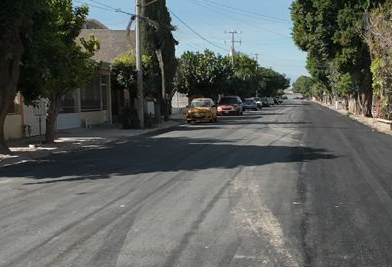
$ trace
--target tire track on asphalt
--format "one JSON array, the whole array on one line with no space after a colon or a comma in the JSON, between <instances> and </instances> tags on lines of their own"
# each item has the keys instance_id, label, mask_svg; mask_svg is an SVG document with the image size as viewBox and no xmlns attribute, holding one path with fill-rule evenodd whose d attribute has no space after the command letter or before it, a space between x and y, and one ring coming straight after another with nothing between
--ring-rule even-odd
<instances>
[{"instance_id":1,"label":"tire track on asphalt","mask_svg":"<svg viewBox=\"0 0 392 267\"><path fill-rule=\"evenodd\" d=\"M121 225L121 222L126 222L127 218L133 221L135 218L133 217L129 218L124 215L131 213L137 215L136 209L138 211L142 208L143 204L147 201L154 201L149 198L156 198L155 200L156 202L160 202L162 198L169 194L178 186L186 181L177 178L183 177L186 172L185 170L172 177L169 181L149 195L136 203L137 204L132 203L132 208L126 211L126 214L120 216L125 218L120 220L119 216L114 215L107 219L110 223L104 225L80 238L72 244L67 247L69 248L65 250L51 262L41 267L48 267L53 266L52 264L62 259L68 255L70 251L74 250L77 245L82 245L90 240L97 233L106 228L112 227L112 231L116 229L116 226L112 226L113 224L117 225ZM205 158L203 162L200 162L200 169L205 165L211 163L211 159ZM221 153L217 155L215 161L219 161L219 157L227 153L226 151L221 151ZM96 253L98 255L97 259L99 259L101 254L105 251L101 251ZM88 228L87 231L83 230L79 231L84 233L90 231ZM203 149L198 152L203 154ZM109 260L112 262L118 258ZM117 218L111 221L110 218ZM101 266L106 266L104 265L98 265ZM162 190L165 189L165 192ZM117 251L120 252L120 249ZM155 194L160 193L157 195Z\"/></svg>"},{"instance_id":2,"label":"tire track on asphalt","mask_svg":"<svg viewBox=\"0 0 392 267\"><path fill-rule=\"evenodd\" d=\"M6 218L14 216L16 214L20 214L25 207L19 204L26 202L32 203L30 198L34 198L38 195L31 195L38 191L42 191L42 189L48 190L46 189L52 190L61 191L61 189L65 187L69 187L68 181L63 183L45 185L30 191L26 195L26 192L18 196L21 200L0 207L0 214ZM190 151L184 151L180 146L177 150L171 150L171 154L177 155L175 157L180 159L176 162L182 163L181 162L186 160L185 156L189 153L194 153L201 148L195 147ZM110 173L114 173L125 170L125 169L129 168L129 163L124 164L119 167L113 167L111 171L105 173L107 174L102 174L102 176L107 175ZM157 164L163 160L159 158L149 164ZM128 181L124 181L124 182L118 186L121 186L130 182ZM10 208L11 213L6 213L5 210ZM42 198L38 198L36 202L42 201ZM136 168L135 173L138 173L139 172ZM70 202L74 200L71 198ZM77 181L79 185L80 181ZM68 203L63 204L69 204Z\"/></svg>"},{"instance_id":3,"label":"tire track on asphalt","mask_svg":"<svg viewBox=\"0 0 392 267\"><path fill-rule=\"evenodd\" d=\"M42 248L58 238L59 236L75 227L92 217L101 212L125 197L135 191L138 188L133 188L100 208L84 216L80 219L59 230L53 234L50 238L44 241L25 252L16 259L10 262L9 265L17 264L33 252L38 250ZM135 205L139 205L143 202L147 200L153 195L157 192L170 185L179 177L182 176L185 171L182 171L170 179L151 193L139 200ZM80 238L81 240L85 240L92 236L97 232L102 229L108 226L108 224L105 224L100 227L94 231L90 233L87 237ZM192 150L198 151L198 153L203 153L207 148L208 150L208 145L204 145L202 149L196 147ZM208 164L212 161L207 158L205 162L202 162L202 164L199 168L206 164ZM147 179L151 180L162 174L158 173L153 176ZM80 241L74 243L69 247L74 247L75 245L80 243ZM226 134L226 137L234 133L233 132ZM187 160L186 157L181 160L184 162ZM226 151L222 151L222 155L226 153ZM219 160L219 157L216 157L216 160ZM147 182L146 180L142 183Z\"/></svg>"},{"instance_id":4,"label":"tire track on asphalt","mask_svg":"<svg viewBox=\"0 0 392 267\"><path fill-rule=\"evenodd\" d=\"M174 249L163 265L163 267L168 267L175 266L175 263L179 260L181 256L183 251L186 250L189 243L192 238L197 232L200 226L204 221L215 205L219 200L223 194L233 183L238 175L244 170L245 166L240 166L220 188L203 210L199 214L196 220L192 222L189 228L190 229L183 237L180 241L178 245ZM240 242L236 242L229 250L232 255L229 257L231 260L223 259L220 262L219 266L226 266L229 264L234 257ZM252 131L241 139L243 140L247 140L243 145L247 145L253 142L260 137L258 131ZM229 151L225 154L233 155L226 160L231 161L235 160L234 154ZM277 138L270 143L273 143L277 142L286 136L286 135ZM291 266L297 266L296 264ZM226 257L229 255L225 255Z\"/></svg>"}]
</instances>

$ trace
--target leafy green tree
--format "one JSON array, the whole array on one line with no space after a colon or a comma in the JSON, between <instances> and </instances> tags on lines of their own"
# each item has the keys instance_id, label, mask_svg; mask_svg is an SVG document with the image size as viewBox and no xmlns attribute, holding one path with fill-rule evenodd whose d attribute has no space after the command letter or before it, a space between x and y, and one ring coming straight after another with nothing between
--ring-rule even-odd
<instances>
[{"instance_id":1,"label":"leafy green tree","mask_svg":"<svg viewBox=\"0 0 392 267\"><path fill-rule=\"evenodd\" d=\"M350 93L356 94L362 107L362 113L366 116L371 116L372 94L370 64L371 64L369 50L360 34L363 27L363 16L364 10L373 8L376 4L384 2L384 0L377 0L373 1L363 0L339 1L340 0L311 0L309 1L297 0L293 2L291 9L294 24L293 31L293 38L297 46L308 53L308 68L314 78L325 85L324 87L333 90L330 78L331 70L335 76L333 80L347 80L349 74L352 84ZM342 78L336 79L336 75L341 75Z\"/></svg>"},{"instance_id":2,"label":"leafy green tree","mask_svg":"<svg viewBox=\"0 0 392 267\"><path fill-rule=\"evenodd\" d=\"M131 109L135 109L134 103L137 96L137 80L136 63L135 56L133 52L127 52L116 57L113 61L111 65L112 77L112 90L128 90L130 97L130 102L129 104ZM150 85L152 80L156 79L157 74L153 72L153 70L151 62L151 58L147 56L142 56L143 79L144 85L145 90L144 91L145 96L151 95L154 93L151 89Z\"/></svg>"},{"instance_id":3,"label":"leafy green tree","mask_svg":"<svg viewBox=\"0 0 392 267\"><path fill-rule=\"evenodd\" d=\"M307 76L300 76L293 84L293 92L302 94L303 96L308 97L312 94L311 93L312 87L314 83L312 79L313 78L311 78Z\"/></svg>"},{"instance_id":4,"label":"leafy green tree","mask_svg":"<svg viewBox=\"0 0 392 267\"><path fill-rule=\"evenodd\" d=\"M31 31L35 26L35 22L33 18L35 14L40 14L45 7L45 0L20 0L16 1L8 0L1 0L0 3L0 153L11 153L6 143L4 132L4 124L7 113L14 100L16 94L20 76L20 63L26 47L30 43L32 36ZM40 18L39 15L34 18Z\"/></svg>"},{"instance_id":5,"label":"leafy green tree","mask_svg":"<svg viewBox=\"0 0 392 267\"><path fill-rule=\"evenodd\" d=\"M265 96L273 96L277 95L278 90L283 90L287 89L290 85L290 79L289 79L283 74L281 74L269 68L259 67L258 69L259 75L258 82L260 86L261 94Z\"/></svg>"},{"instance_id":6,"label":"leafy green tree","mask_svg":"<svg viewBox=\"0 0 392 267\"><path fill-rule=\"evenodd\" d=\"M374 95L379 98L380 104L380 112L378 116L390 119L392 115L391 105L392 101L392 81L391 77L392 73L392 35L391 31L392 23L392 14L391 9L392 5L392 1L387 1L382 5L365 14L365 28L364 37L366 42L369 47L372 58L371 71L373 75L372 85L373 84Z\"/></svg>"},{"instance_id":7,"label":"leafy green tree","mask_svg":"<svg viewBox=\"0 0 392 267\"><path fill-rule=\"evenodd\" d=\"M234 95L237 95L241 97L246 97L255 95L258 88L258 82L260 77L258 70L259 67L257 61L245 54L237 54L235 57L235 64L233 68L234 72L230 80L228 91L227 93Z\"/></svg>"},{"instance_id":8,"label":"leafy green tree","mask_svg":"<svg viewBox=\"0 0 392 267\"><path fill-rule=\"evenodd\" d=\"M202 53L198 52L185 52L179 60L179 64L177 72L176 81L177 90L182 93L186 94L190 97L199 96L210 97L217 100L219 94L225 93L229 84L229 79L233 76L234 72L230 61L228 57L222 57L221 55L217 55L211 51L207 50Z\"/></svg>"},{"instance_id":9,"label":"leafy green tree","mask_svg":"<svg viewBox=\"0 0 392 267\"><path fill-rule=\"evenodd\" d=\"M174 85L173 83L176 72L177 63L175 55L175 47L178 43L174 38L172 33L175 29L171 24L171 18L166 5L166 0L162 0L153 2L149 0L142 0L142 16L148 19L143 20L141 25L143 54L151 58L151 61L153 65L153 71L162 75L152 78L150 86L154 89L154 96L158 101L158 103L163 103L162 109L165 120L168 119L171 100L174 93Z\"/></svg>"},{"instance_id":10,"label":"leafy green tree","mask_svg":"<svg viewBox=\"0 0 392 267\"><path fill-rule=\"evenodd\" d=\"M46 119L46 131L45 140L48 144L54 142L56 121L60 108L61 98L69 91L79 88L92 78L99 68L100 63L94 62L91 58L96 50L99 49L99 43L92 35L89 40L79 39L78 38L88 13L88 9L85 5L74 8L72 4L72 0L52 0L48 2L42 25L34 30L35 37L30 48L26 51L22 72L23 76L20 84L20 88L27 101L32 102L39 97L48 98L49 102Z\"/></svg>"}]
</instances>

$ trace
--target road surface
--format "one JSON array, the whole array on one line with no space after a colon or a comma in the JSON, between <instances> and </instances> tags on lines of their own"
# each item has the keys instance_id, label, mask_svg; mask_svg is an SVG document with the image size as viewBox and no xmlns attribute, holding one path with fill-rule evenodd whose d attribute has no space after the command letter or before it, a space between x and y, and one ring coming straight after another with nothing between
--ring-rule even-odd
<instances>
[{"instance_id":1,"label":"road surface","mask_svg":"<svg viewBox=\"0 0 392 267\"><path fill-rule=\"evenodd\" d=\"M86 151L55 156L16 166L0 169L0 267L66 267L126 267L152 266L215 267L221 266L238 267L269 266L381 267L392 266L392 137L376 132L346 117L315 104L295 100L257 112L248 112L242 117L225 117L215 124L183 125L172 131L153 136L145 136L124 140Z\"/></svg>"}]
</instances>

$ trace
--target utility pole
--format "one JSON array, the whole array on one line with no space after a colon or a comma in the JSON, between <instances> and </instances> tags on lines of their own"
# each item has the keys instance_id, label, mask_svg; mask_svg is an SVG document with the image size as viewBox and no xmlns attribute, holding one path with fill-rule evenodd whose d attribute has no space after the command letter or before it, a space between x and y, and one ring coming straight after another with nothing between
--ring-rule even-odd
<instances>
[{"instance_id":1,"label":"utility pole","mask_svg":"<svg viewBox=\"0 0 392 267\"><path fill-rule=\"evenodd\" d=\"M260 54L256 53L252 55L256 56L255 57L255 59L258 63L258 59Z\"/></svg>"},{"instance_id":2,"label":"utility pole","mask_svg":"<svg viewBox=\"0 0 392 267\"><path fill-rule=\"evenodd\" d=\"M232 61L233 66L235 63L234 59L235 53L235 43L237 43L241 44L243 42L240 40L236 40L235 37L236 34L243 34L241 33L243 32L239 31L231 30L233 31L224 32L227 34L231 34L231 41L230 54Z\"/></svg>"},{"instance_id":3,"label":"utility pole","mask_svg":"<svg viewBox=\"0 0 392 267\"><path fill-rule=\"evenodd\" d=\"M137 109L140 126L141 129L144 129L144 101L143 78L142 64L141 53L141 39L140 32L141 10L141 1L143 0L136 0L136 26L135 30L136 40L136 60L137 82L137 94L138 102Z\"/></svg>"}]
</instances>

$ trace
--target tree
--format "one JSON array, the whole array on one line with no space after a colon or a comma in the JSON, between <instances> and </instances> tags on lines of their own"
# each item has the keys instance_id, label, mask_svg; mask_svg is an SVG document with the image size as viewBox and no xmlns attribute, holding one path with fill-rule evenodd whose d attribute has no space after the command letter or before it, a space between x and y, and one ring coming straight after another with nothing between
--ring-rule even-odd
<instances>
[{"instance_id":1,"label":"tree","mask_svg":"<svg viewBox=\"0 0 392 267\"><path fill-rule=\"evenodd\" d=\"M163 104L162 108L163 110L165 120L167 120L169 115L169 110L174 88L173 82L176 71L177 62L175 55L175 47L178 43L174 38L172 33L175 29L171 24L171 18L166 6L166 0L162 0L153 2L142 0L142 16L146 18L141 23L143 54L151 58L154 72L161 74L160 77L156 77L152 81L151 85L155 91L154 95L158 102Z\"/></svg>"},{"instance_id":2,"label":"tree","mask_svg":"<svg viewBox=\"0 0 392 267\"><path fill-rule=\"evenodd\" d=\"M314 82L313 82L312 78L311 78L307 76L300 76L293 84L293 92L302 94L303 96L308 97L311 95L311 90Z\"/></svg>"},{"instance_id":3,"label":"tree","mask_svg":"<svg viewBox=\"0 0 392 267\"><path fill-rule=\"evenodd\" d=\"M340 80L351 81L350 92L356 95L363 114L366 116L371 116L372 94L369 49L361 37L360 32L363 26L363 13L366 8L372 9L376 4L385 0L376 0L371 2L367 0L353 0L349 1L329 0L313 0L309 1L297 0L293 2L291 9L294 24L293 31L293 38L297 46L308 53L308 68L312 75L318 82L323 83L328 90L333 88L332 84L334 80ZM331 70L334 78L330 79L331 75ZM340 78L335 76L343 76Z\"/></svg>"},{"instance_id":4,"label":"tree","mask_svg":"<svg viewBox=\"0 0 392 267\"><path fill-rule=\"evenodd\" d=\"M276 95L278 91L288 88L290 84L290 80L286 78L284 74L281 74L271 69L260 67L255 60L244 54L237 55L235 60L236 64L232 65L230 57L218 55L206 49L203 53L197 52L185 52L179 60L179 65L177 69L176 81L176 85L179 92L184 93L191 97L198 96L210 97L216 100L220 94L224 94L237 95L244 98L254 96L258 90L263 95Z\"/></svg>"},{"instance_id":5,"label":"tree","mask_svg":"<svg viewBox=\"0 0 392 267\"><path fill-rule=\"evenodd\" d=\"M229 94L237 95L241 97L249 97L255 95L258 88L259 80L260 78L258 69L259 67L257 61L245 54L242 53L235 56L235 64L233 67L233 75L229 78L230 80L228 91ZM229 58L226 59L229 60Z\"/></svg>"},{"instance_id":6,"label":"tree","mask_svg":"<svg viewBox=\"0 0 392 267\"><path fill-rule=\"evenodd\" d=\"M48 4L43 25L34 31L35 37L33 43L24 58L24 65L22 70L23 76L20 84L21 90L27 101L32 102L39 97L50 99L46 119L46 131L45 140L48 144L54 142L55 134L55 126L60 107L61 98L69 91L79 88L92 78L99 68L100 63L94 62L91 58L96 50L99 49L99 43L92 35L89 40L78 38L88 13L88 9L85 5L74 8L72 5L72 0L51 0Z\"/></svg>"},{"instance_id":7,"label":"tree","mask_svg":"<svg viewBox=\"0 0 392 267\"><path fill-rule=\"evenodd\" d=\"M230 61L228 57L224 57L217 55L213 52L206 49L203 53L197 52L185 52L179 60L179 64L176 77L176 86L178 91L186 94L190 97L199 96L210 97L217 100L219 94L225 93L229 85L229 80L233 75L234 72Z\"/></svg>"},{"instance_id":8,"label":"tree","mask_svg":"<svg viewBox=\"0 0 392 267\"><path fill-rule=\"evenodd\" d=\"M137 96L137 80L136 63L135 54L132 52L128 52L120 55L116 57L113 61L111 65L112 79L112 90L128 90L130 97L130 102L129 104L131 109L135 109L134 103ZM150 85L152 80L156 78L157 74L154 73L153 70L150 57L144 55L142 58L143 80L145 90L144 91L145 97L154 93L151 89Z\"/></svg>"},{"instance_id":9,"label":"tree","mask_svg":"<svg viewBox=\"0 0 392 267\"><path fill-rule=\"evenodd\" d=\"M380 116L390 119L392 115L392 110L390 109L392 101L392 55L391 57L392 49L392 36L391 32L392 22L391 20L392 16L391 7L392 3L387 2L383 5L381 5L370 12L367 12L365 16L365 28L364 37L366 42L369 47L372 58L371 70L373 75L373 86L374 94L381 99L381 112Z\"/></svg>"},{"instance_id":10,"label":"tree","mask_svg":"<svg viewBox=\"0 0 392 267\"><path fill-rule=\"evenodd\" d=\"M45 6L45 0L20 0L16 1L6 0L0 1L0 153L11 153L6 143L4 132L4 124L7 113L14 100L16 94L20 76L20 63L26 46L31 40L31 32L34 26L33 21L33 16L40 13Z\"/></svg>"},{"instance_id":11,"label":"tree","mask_svg":"<svg viewBox=\"0 0 392 267\"><path fill-rule=\"evenodd\" d=\"M283 74L281 74L269 68L259 67L258 69L259 75L258 82L260 86L261 94L267 96L274 96L277 94L278 90L283 90L287 89L290 85L290 79L289 79Z\"/></svg>"}]
</instances>

